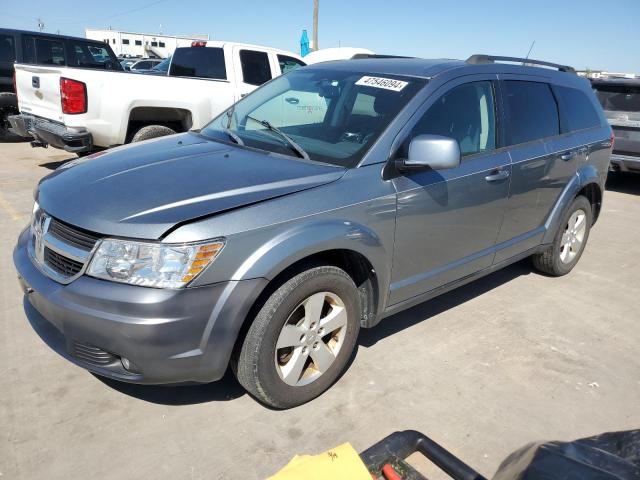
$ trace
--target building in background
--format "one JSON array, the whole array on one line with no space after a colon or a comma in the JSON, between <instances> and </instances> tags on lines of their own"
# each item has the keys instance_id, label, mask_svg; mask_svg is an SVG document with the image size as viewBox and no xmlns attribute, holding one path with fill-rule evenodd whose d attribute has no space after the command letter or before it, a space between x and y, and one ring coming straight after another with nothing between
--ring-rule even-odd
<instances>
[{"instance_id":1,"label":"building in background","mask_svg":"<svg viewBox=\"0 0 640 480\"><path fill-rule=\"evenodd\" d=\"M148 34L120 31L109 29L92 29L88 28L84 30L86 38L94 40L103 41L109 44L118 57L166 58L178 47L190 46L193 41L209 40L209 35L172 36L156 34Z\"/></svg>"}]
</instances>

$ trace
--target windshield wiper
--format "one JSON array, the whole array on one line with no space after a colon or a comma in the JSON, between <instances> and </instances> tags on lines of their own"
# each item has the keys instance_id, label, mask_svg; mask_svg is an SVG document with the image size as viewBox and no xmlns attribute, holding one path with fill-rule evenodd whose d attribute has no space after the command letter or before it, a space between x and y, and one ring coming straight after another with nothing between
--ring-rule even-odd
<instances>
[{"instance_id":1,"label":"windshield wiper","mask_svg":"<svg viewBox=\"0 0 640 480\"><path fill-rule=\"evenodd\" d=\"M289 146L293 150L302 158L306 160L311 160L307 152L285 133L278 128L274 126L266 120L261 120L246 114L246 118L258 123L264 126L268 130L277 134L286 141Z\"/></svg>"}]
</instances>

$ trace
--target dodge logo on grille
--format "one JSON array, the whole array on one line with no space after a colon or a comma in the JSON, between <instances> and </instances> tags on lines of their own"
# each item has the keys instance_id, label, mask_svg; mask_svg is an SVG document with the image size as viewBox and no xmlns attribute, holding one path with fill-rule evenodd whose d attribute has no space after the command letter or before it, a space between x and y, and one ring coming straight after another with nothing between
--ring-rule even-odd
<instances>
[{"instance_id":1,"label":"dodge logo on grille","mask_svg":"<svg viewBox=\"0 0 640 480\"><path fill-rule=\"evenodd\" d=\"M47 215L43 213L35 220L34 225L34 235L35 239L34 244L34 252L38 263L44 264L44 249L45 247L43 237L48 231L51 219L52 218Z\"/></svg>"}]
</instances>

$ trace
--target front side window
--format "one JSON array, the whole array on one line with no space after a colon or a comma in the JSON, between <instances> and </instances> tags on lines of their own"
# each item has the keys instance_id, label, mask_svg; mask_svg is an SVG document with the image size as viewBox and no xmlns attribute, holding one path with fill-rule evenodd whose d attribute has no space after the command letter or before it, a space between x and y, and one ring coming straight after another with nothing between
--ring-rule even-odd
<instances>
[{"instance_id":1,"label":"front side window","mask_svg":"<svg viewBox=\"0 0 640 480\"><path fill-rule=\"evenodd\" d=\"M455 139L459 144L461 153L463 156L496 149L495 106L492 83L488 81L463 84L454 88L437 99L412 130L410 138L424 134L439 135ZM406 155L408 148L408 142L404 142L402 155Z\"/></svg>"},{"instance_id":2,"label":"front side window","mask_svg":"<svg viewBox=\"0 0 640 480\"><path fill-rule=\"evenodd\" d=\"M226 72L224 52L222 48L212 47L185 47L177 48L174 53L169 75L174 76L194 77L214 79L226 79Z\"/></svg>"},{"instance_id":3,"label":"front side window","mask_svg":"<svg viewBox=\"0 0 640 480\"><path fill-rule=\"evenodd\" d=\"M505 104L508 114L507 124L508 128L509 144L514 145L557 135L560 131L558 109L555 99L548 84L539 82L519 81L504 81L504 89Z\"/></svg>"},{"instance_id":4,"label":"front side window","mask_svg":"<svg viewBox=\"0 0 640 480\"><path fill-rule=\"evenodd\" d=\"M15 60L15 55L14 40L12 36L6 35L0 35L0 62L8 62L13 63Z\"/></svg>"},{"instance_id":5,"label":"front side window","mask_svg":"<svg viewBox=\"0 0 640 480\"><path fill-rule=\"evenodd\" d=\"M203 129L201 134L226 143L240 143L245 146L292 156L296 155L288 141L266 124L283 132L307 153L311 160L351 168L355 166L384 130L412 98L427 82L423 79L390 75L376 75L360 72L304 68L279 77L241 100Z\"/></svg>"},{"instance_id":6,"label":"front side window","mask_svg":"<svg viewBox=\"0 0 640 480\"><path fill-rule=\"evenodd\" d=\"M304 62L292 57L284 55L277 55L281 73L284 74L290 71L307 65Z\"/></svg>"},{"instance_id":7,"label":"front side window","mask_svg":"<svg viewBox=\"0 0 640 480\"><path fill-rule=\"evenodd\" d=\"M272 77L268 55L266 52L262 52L249 50L240 50L240 59L243 78L244 82L251 85L259 86L269 81Z\"/></svg>"}]
</instances>

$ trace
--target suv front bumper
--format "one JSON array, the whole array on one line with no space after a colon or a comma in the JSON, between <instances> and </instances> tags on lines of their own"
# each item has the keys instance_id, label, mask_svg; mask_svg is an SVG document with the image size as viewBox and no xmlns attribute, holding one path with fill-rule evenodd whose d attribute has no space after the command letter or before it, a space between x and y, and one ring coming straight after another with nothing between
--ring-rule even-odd
<instances>
[{"instance_id":1,"label":"suv front bumper","mask_svg":"<svg viewBox=\"0 0 640 480\"><path fill-rule=\"evenodd\" d=\"M51 145L56 148L63 149L73 153L90 152L93 147L92 134L86 131L80 131L72 129L61 124L27 114L9 115L8 119L14 131L19 135L25 137L33 137L36 143L42 146Z\"/></svg>"},{"instance_id":2,"label":"suv front bumper","mask_svg":"<svg viewBox=\"0 0 640 480\"><path fill-rule=\"evenodd\" d=\"M58 283L43 274L34 264L28 253L29 228L22 232L13 254L14 262L25 297L23 302L27 318L42 340L58 353L72 362L97 374L126 382L151 384L216 381L224 376L240 328L258 294L267 283L264 279L225 282L206 286L173 290L148 288L106 281L83 276L66 285ZM123 358L131 362L128 370L123 365Z\"/></svg>"}]
</instances>

